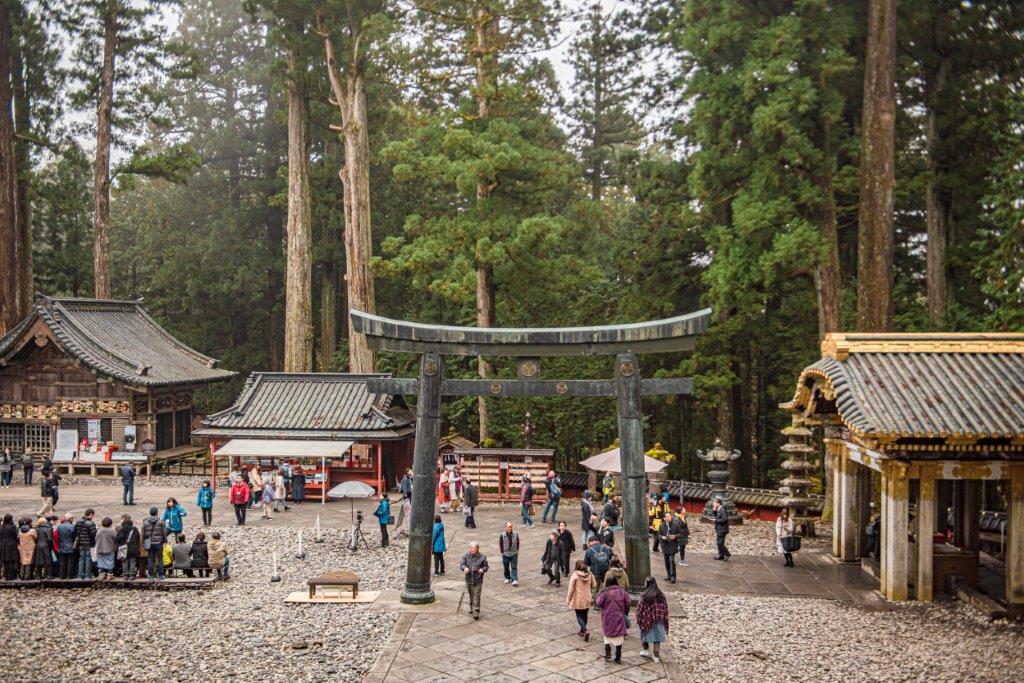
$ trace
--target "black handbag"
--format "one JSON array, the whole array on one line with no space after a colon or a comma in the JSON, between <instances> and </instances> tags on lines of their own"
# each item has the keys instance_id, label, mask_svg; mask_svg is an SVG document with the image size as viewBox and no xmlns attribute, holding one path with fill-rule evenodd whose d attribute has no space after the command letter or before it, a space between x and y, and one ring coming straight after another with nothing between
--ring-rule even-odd
<instances>
[{"instance_id":1,"label":"black handbag","mask_svg":"<svg viewBox=\"0 0 1024 683\"><path fill-rule=\"evenodd\" d=\"M789 536L781 539L782 547L785 552L790 553L799 551L801 548L801 538L798 536Z\"/></svg>"}]
</instances>

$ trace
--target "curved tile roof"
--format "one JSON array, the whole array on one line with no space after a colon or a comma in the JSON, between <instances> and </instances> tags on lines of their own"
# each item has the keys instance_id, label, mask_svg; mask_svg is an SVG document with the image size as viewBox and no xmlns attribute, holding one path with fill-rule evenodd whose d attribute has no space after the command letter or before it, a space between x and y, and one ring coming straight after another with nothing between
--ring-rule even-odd
<instances>
[{"instance_id":1,"label":"curved tile roof","mask_svg":"<svg viewBox=\"0 0 1024 683\"><path fill-rule=\"evenodd\" d=\"M907 351L887 352L850 352L843 361L826 356L801 372L794 399L780 407L796 412L806 410L816 389L828 400L834 401L841 421L855 434L885 439L902 438L1018 438L1024 435L1024 353L1004 351L941 352L931 351L914 352L911 347Z\"/></svg>"},{"instance_id":2,"label":"curved tile roof","mask_svg":"<svg viewBox=\"0 0 1024 683\"><path fill-rule=\"evenodd\" d=\"M206 418L202 433L213 434L258 433L262 430L277 433L306 433L311 438L336 432L366 432L386 430L390 433L413 423L412 413L388 394L374 394L367 391L366 380L372 377L390 377L388 374L308 373L279 373L257 372L250 375L242 391L232 406Z\"/></svg>"},{"instance_id":3,"label":"curved tile roof","mask_svg":"<svg viewBox=\"0 0 1024 683\"><path fill-rule=\"evenodd\" d=\"M216 367L216 360L192 349L172 336L147 314L139 301L38 297L30 316L0 340L0 357L16 351L20 339L37 319L41 319L67 353L101 374L134 386L158 386L212 382L232 378L236 373Z\"/></svg>"}]
</instances>

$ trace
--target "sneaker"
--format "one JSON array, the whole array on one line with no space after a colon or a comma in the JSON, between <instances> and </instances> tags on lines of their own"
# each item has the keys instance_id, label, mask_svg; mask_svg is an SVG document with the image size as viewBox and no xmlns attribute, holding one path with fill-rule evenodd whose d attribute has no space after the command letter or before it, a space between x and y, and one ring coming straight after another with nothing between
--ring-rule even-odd
<instances>
[{"instance_id":1,"label":"sneaker","mask_svg":"<svg viewBox=\"0 0 1024 683\"><path fill-rule=\"evenodd\" d=\"M689 566L689 563L685 561L680 561L679 564L680 566L687 567Z\"/></svg>"},{"instance_id":2,"label":"sneaker","mask_svg":"<svg viewBox=\"0 0 1024 683\"><path fill-rule=\"evenodd\" d=\"M510 583L512 583L512 586L517 587L519 586L519 582L516 580L514 580Z\"/></svg>"},{"instance_id":3,"label":"sneaker","mask_svg":"<svg viewBox=\"0 0 1024 683\"><path fill-rule=\"evenodd\" d=\"M640 656L645 657L651 657L651 656L650 652L646 649L642 649L640 653Z\"/></svg>"},{"instance_id":4,"label":"sneaker","mask_svg":"<svg viewBox=\"0 0 1024 683\"><path fill-rule=\"evenodd\" d=\"M505 580L504 578L504 583L507 584L511 583L511 580L506 578Z\"/></svg>"},{"instance_id":5,"label":"sneaker","mask_svg":"<svg viewBox=\"0 0 1024 683\"><path fill-rule=\"evenodd\" d=\"M656 663L660 663L660 658L656 656L652 656L652 661Z\"/></svg>"}]
</instances>

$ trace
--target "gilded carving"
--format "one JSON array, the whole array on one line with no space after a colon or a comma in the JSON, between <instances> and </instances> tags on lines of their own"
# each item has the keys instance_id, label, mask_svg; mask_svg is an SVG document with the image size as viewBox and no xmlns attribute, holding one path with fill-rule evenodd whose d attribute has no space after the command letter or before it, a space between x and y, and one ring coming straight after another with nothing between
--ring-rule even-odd
<instances>
[{"instance_id":1,"label":"gilded carving","mask_svg":"<svg viewBox=\"0 0 1024 683\"><path fill-rule=\"evenodd\" d=\"M24 406L24 417L27 419L57 419L59 413L57 406L46 404L30 404Z\"/></svg>"},{"instance_id":2,"label":"gilded carving","mask_svg":"<svg viewBox=\"0 0 1024 683\"><path fill-rule=\"evenodd\" d=\"M94 413L95 409L94 402L90 400L61 400L60 411L62 413Z\"/></svg>"},{"instance_id":3,"label":"gilded carving","mask_svg":"<svg viewBox=\"0 0 1024 683\"><path fill-rule=\"evenodd\" d=\"M13 404L2 404L0 407L0 418L11 419L21 419L23 416L22 406Z\"/></svg>"},{"instance_id":4,"label":"gilded carving","mask_svg":"<svg viewBox=\"0 0 1024 683\"><path fill-rule=\"evenodd\" d=\"M990 479L992 474L990 464L982 462L957 462L952 469L952 474L955 479Z\"/></svg>"},{"instance_id":5,"label":"gilded carving","mask_svg":"<svg viewBox=\"0 0 1024 683\"><path fill-rule=\"evenodd\" d=\"M97 413L128 413L130 408L128 401L101 400L97 402Z\"/></svg>"},{"instance_id":6,"label":"gilded carving","mask_svg":"<svg viewBox=\"0 0 1024 683\"><path fill-rule=\"evenodd\" d=\"M176 407L183 407L191 405L192 400L192 395L188 392L179 392L174 395L174 402Z\"/></svg>"},{"instance_id":7,"label":"gilded carving","mask_svg":"<svg viewBox=\"0 0 1024 683\"><path fill-rule=\"evenodd\" d=\"M144 414L148 413L148 400L144 398L140 399L135 399L133 403L133 412L137 415Z\"/></svg>"}]
</instances>

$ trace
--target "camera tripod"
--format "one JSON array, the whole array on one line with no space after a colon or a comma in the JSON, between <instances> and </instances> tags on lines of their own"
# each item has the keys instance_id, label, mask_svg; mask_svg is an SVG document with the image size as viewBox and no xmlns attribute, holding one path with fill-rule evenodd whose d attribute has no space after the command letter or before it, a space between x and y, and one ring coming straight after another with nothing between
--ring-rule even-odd
<instances>
[{"instance_id":1,"label":"camera tripod","mask_svg":"<svg viewBox=\"0 0 1024 683\"><path fill-rule=\"evenodd\" d=\"M347 548L354 553L359 548L360 539L364 548L369 549L370 546L361 528L361 524L363 520L362 512L359 512L351 532L351 538Z\"/></svg>"}]
</instances>

